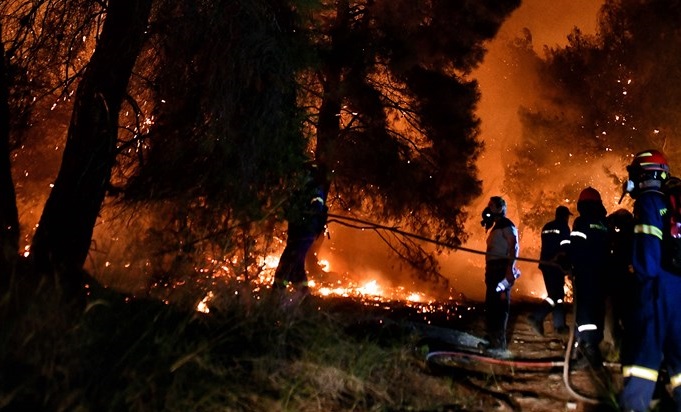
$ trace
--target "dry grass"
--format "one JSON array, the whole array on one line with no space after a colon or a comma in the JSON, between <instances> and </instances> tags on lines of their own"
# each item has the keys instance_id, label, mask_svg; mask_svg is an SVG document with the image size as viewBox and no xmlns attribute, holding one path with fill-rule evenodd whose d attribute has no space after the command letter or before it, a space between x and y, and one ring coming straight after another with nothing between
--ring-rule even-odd
<instances>
[{"instance_id":1,"label":"dry grass","mask_svg":"<svg viewBox=\"0 0 681 412\"><path fill-rule=\"evenodd\" d=\"M216 304L209 316L151 300L130 300L120 294L105 290L93 291L89 307L75 313L66 311L48 289L22 300L20 312L12 310L11 299L3 299L0 335L0 366L5 373L0 378L0 410L98 411L319 411L338 410L367 411L443 411L466 410L475 400L475 394L455 384L448 377L430 375L420 353L415 352L415 337L403 332L388 340L351 331L360 317L362 306L336 314L321 301L311 298L295 306L282 306L276 297L242 300L232 298Z\"/></svg>"}]
</instances>

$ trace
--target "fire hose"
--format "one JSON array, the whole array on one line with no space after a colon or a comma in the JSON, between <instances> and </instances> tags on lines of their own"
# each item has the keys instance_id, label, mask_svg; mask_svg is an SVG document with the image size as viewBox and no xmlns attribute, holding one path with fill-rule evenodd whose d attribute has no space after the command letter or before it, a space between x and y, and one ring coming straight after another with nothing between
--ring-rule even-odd
<instances>
[{"instance_id":1,"label":"fire hose","mask_svg":"<svg viewBox=\"0 0 681 412\"><path fill-rule=\"evenodd\" d=\"M439 356L464 356L468 359L522 369L533 368L541 369L559 367L563 367L563 382L570 395L580 401L591 404L600 404L600 399L590 397L580 393L573 388L569 378L570 370L570 359L573 351L576 319L570 331L568 342L563 361L539 360L500 359L487 356L463 352L455 352L437 351L428 353L426 360ZM441 241L401 230L393 226L387 226L357 218L329 213L328 215L331 219L326 223L336 222L350 227L378 229L389 231L401 235L455 250L484 255L489 255L486 251L479 250ZM530 258L516 257L516 260L543 264L560 266L555 262ZM365 227L360 227L345 222L351 222L363 225Z\"/></svg>"},{"instance_id":2,"label":"fire hose","mask_svg":"<svg viewBox=\"0 0 681 412\"><path fill-rule=\"evenodd\" d=\"M449 242L445 242L401 230L393 226L387 226L372 222L352 217L329 213L328 216L331 218L327 223L335 222L347 226L363 229L368 228L376 230L380 229L392 232L403 236L412 238L444 247L456 250L483 255L491 255L506 258L506 256L490 254L485 251L465 247L455 244ZM514 260L551 265L559 265L555 262L549 261L544 261L532 258L526 258L518 256ZM365 225L361 227L346 223L345 221L357 223Z\"/></svg>"}]
</instances>

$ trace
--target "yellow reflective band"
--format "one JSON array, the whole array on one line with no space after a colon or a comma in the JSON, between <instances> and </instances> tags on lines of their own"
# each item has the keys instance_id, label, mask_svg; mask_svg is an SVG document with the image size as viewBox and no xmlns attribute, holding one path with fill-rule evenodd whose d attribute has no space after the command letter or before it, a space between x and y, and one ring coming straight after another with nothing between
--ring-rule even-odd
<instances>
[{"instance_id":1,"label":"yellow reflective band","mask_svg":"<svg viewBox=\"0 0 681 412\"><path fill-rule=\"evenodd\" d=\"M323 205L324 204L324 200L320 197L316 197L312 199L310 203L319 202Z\"/></svg>"},{"instance_id":2,"label":"yellow reflective band","mask_svg":"<svg viewBox=\"0 0 681 412\"><path fill-rule=\"evenodd\" d=\"M569 239L567 239L560 242L561 247L562 246L568 244L570 244L571 243Z\"/></svg>"},{"instance_id":3,"label":"yellow reflective band","mask_svg":"<svg viewBox=\"0 0 681 412\"><path fill-rule=\"evenodd\" d=\"M550 297L546 297L545 300L548 304L549 303L552 307L555 306L555 303Z\"/></svg>"},{"instance_id":4,"label":"yellow reflective band","mask_svg":"<svg viewBox=\"0 0 681 412\"><path fill-rule=\"evenodd\" d=\"M670 377L670 382L672 389L675 389L677 387L681 386L681 373L674 376Z\"/></svg>"},{"instance_id":5,"label":"yellow reflective band","mask_svg":"<svg viewBox=\"0 0 681 412\"><path fill-rule=\"evenodd\" d=\"M572 231L570 234L570 236L574 236L581 237L585 239L587 239L587 235L585 233L577 231Z\"/></svg>"},{"instance_id":6,"label":"yellow reflective band","mask_svg":"<svg viewBox=\"0 0 681 412\"><path fill-rule=\"evenodd\" d=\"M560 230L554 229L549 229L551 230L546 230L542 231L542 234L560 234Z\"/></svg>"},{"instance_id":7,"label":"yellow reflective band","mask_svg":"<svg viewBox=\"0 0 681 412\"><path fill-rule=\"evenodd\" d=\"M622 376L626 378L627 377L635 377L643 379L650 381L656 382L658 378L658 371L649 368L638 366L626 366L622 368Z\"/></svg>"},{"instance_id":8,"label":"yellow reflective band","mask_svg":"<svg viewBox=\"0 0 681 412\"><path fill-rule=\"evenodd\" d=\"M639 234L647 234L652 235L662 240L663 236L663 233L661 229L651 225L638 224L640 225L635 225L634 229L634 233Z\"/></svg>"},{"instance_id":9,"label":"yellow reflective band","mask_svg":"<svg viewBox=\"0 0 681 412\"><path fill-rule=\"evenodd\" d=\"M595 229L603 231L607 231L607 229L604 225L597 223L595 224L590 224L589 227L591 229Z\"/></svg>"}]
</instances>

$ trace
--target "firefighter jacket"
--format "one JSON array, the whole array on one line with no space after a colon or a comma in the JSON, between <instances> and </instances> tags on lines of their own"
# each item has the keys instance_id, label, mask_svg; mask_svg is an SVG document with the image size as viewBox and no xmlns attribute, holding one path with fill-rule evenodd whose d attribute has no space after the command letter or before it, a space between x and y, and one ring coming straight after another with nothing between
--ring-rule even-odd
<instances>
[{"instance_id":1,"label":"firefighter jacket","mask_svg":"<svg viewBox=\"0 0 681 412\"><path fill-rule=\"evenodd\" d=\"M570 242L569 251L573 272L575 276L599 276L603 273L609 252L608 245L608 229L601 218L581 215L575 219L572 230L570 234Z\"/></svg>"},{"instance_id":2,"label":"firefighter jacket","mask_svg":"<svg viewBox=\"0 0 681 412\"><path fill-rule=\"evenodd\" d=\"M653 191L648 191L641 194L634 204L634 232L632 265L637 276L644 280L647 278L657 278L663 274L669 274L663 268L661 264L662 254L662 243L664 227L664 217L667 212L667 208L664 196L661 192Z\"/></svg>"},{"instance_id":3,"label":"firefighter jacket","mask_svg":"<svg viewBox=\"0 0 681 412\"><path fill-rule=\"evenodd\" d=\"M544 225L541 232L541 243L540 260L543 262L552 262L562 251L570 241L570 229L566 219L556 219ZM543 269L548 265L540 263L538 268Z\"/></svg>"},{"instance_id":4,"label":"firefighter jacket","mask_svg":"<svg viewBox=\"0 0 681 412\"><path fill-rule=\"evenodd\" d=\"M501 259L514 261L518 255L519 248L518 235L517 229L511 220L505 217L501 217L494 225L487 238L487 246L486 261L500 260ZM514 239L514 242L509 242L509 239Z\"/></svg>"},{"instance_id":5,"label":"firefighter jacket","mask_svg":"<svg viewBox=\"0 0 681 412\"><path fill-rule=\"evenodd\" d=\"M622 353L622 370L624 381L623 389L620 395L620 405L628 410L646 410L651 399L658 377L658 372L664 360L676 404L681 406L681 298L681 276L670 273L661 266L662 244L667 207L664 195L659 191L650 190L639 194L634 205L634 225L632 265L634 269L637 295L632 303L633 311L630 324L625 327L625 346L628 350Z\"/></svg>"},{"instance_id":6,"label":"firefighter jacket","mask_svg":"<svg viewBox=\"0 0 681 412\"><path fill-rule=\"evenodd\" d=\"M328 212L328 208L326 205L326 193L322 182L318 182L314 180L309 180L302 190L294 194L292 201L287 210L287 218L289 226L289 234L298 237L316 237L324 231L327 220Z\"/></svg>"},{"instance_id":7,"label":"firefighter jacket","mask_svg":"<svg viewBox=\"0 0 681 412\"><path fill-rule=\"evenodd\" d=\"M577 336L581 342L596 345L603 339L603 333L605 310L605 270L609 252L608 247L608 231L604 221L606 216L593 213L581 214L575 219L570 237L569 256L572 267L573 283L575 295Z\"/></svg>"}]
</instances>

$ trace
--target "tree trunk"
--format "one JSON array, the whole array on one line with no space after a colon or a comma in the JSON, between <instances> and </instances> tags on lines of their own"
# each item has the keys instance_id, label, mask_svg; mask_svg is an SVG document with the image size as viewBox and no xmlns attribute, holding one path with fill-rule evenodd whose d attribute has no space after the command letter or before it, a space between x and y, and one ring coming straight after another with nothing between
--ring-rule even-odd
<instances>
[{"instance_id":1,"label":"tree trunk","mask_svg":"<svg viewBox=\"0 0 681 412\"><path fill-rule=\"evenodd\" d=\"M321 74L323 87L323 93L317 128L317 146L315 150L316 160L327 167L332 168L329 157L330 153L333 153L333 147L337 142L340 131L339 114L341 110L341 99L340 94L342 78L342 63L333 58L323 66ZM331 33L331 55L336 55L343 43L342 38L347 36L349 21L349 5L347 1L343 0L336 5L336 18Z\"/></svg>"},{"instance_id":2,"label":"tree trunk","mask_svg":"<svg viewBox=\"0 0 681 412\"><path fill-rule=\"evenodd\" d=\"M12 273L12 268L18 257L19 239L20 232L14 185L11 172L10 149L9 138L10 134L9 109L9 82L5 65L4 46L0 38L0 248L0 284L5 285L9 282L8 276ZM2 26L0 22L0 36L2 32Z\"/></svg>"},{"instance_id":3,"label":"tree trunk","mask_svg":"<svg viewBox=\"0 0 681 412\"><path fill-rule=\"evenodd\" d=\"M148 22L152 0L110 0L101 36L77 90L75 102L60 170L44 209L32 245L32 257L39 273L56 273L67 287L80 287L83 279L79 277L90 247L93 230L104 199L116 156L119 112L134 64L140 52Z\"/></svg>"}]
</instances>

